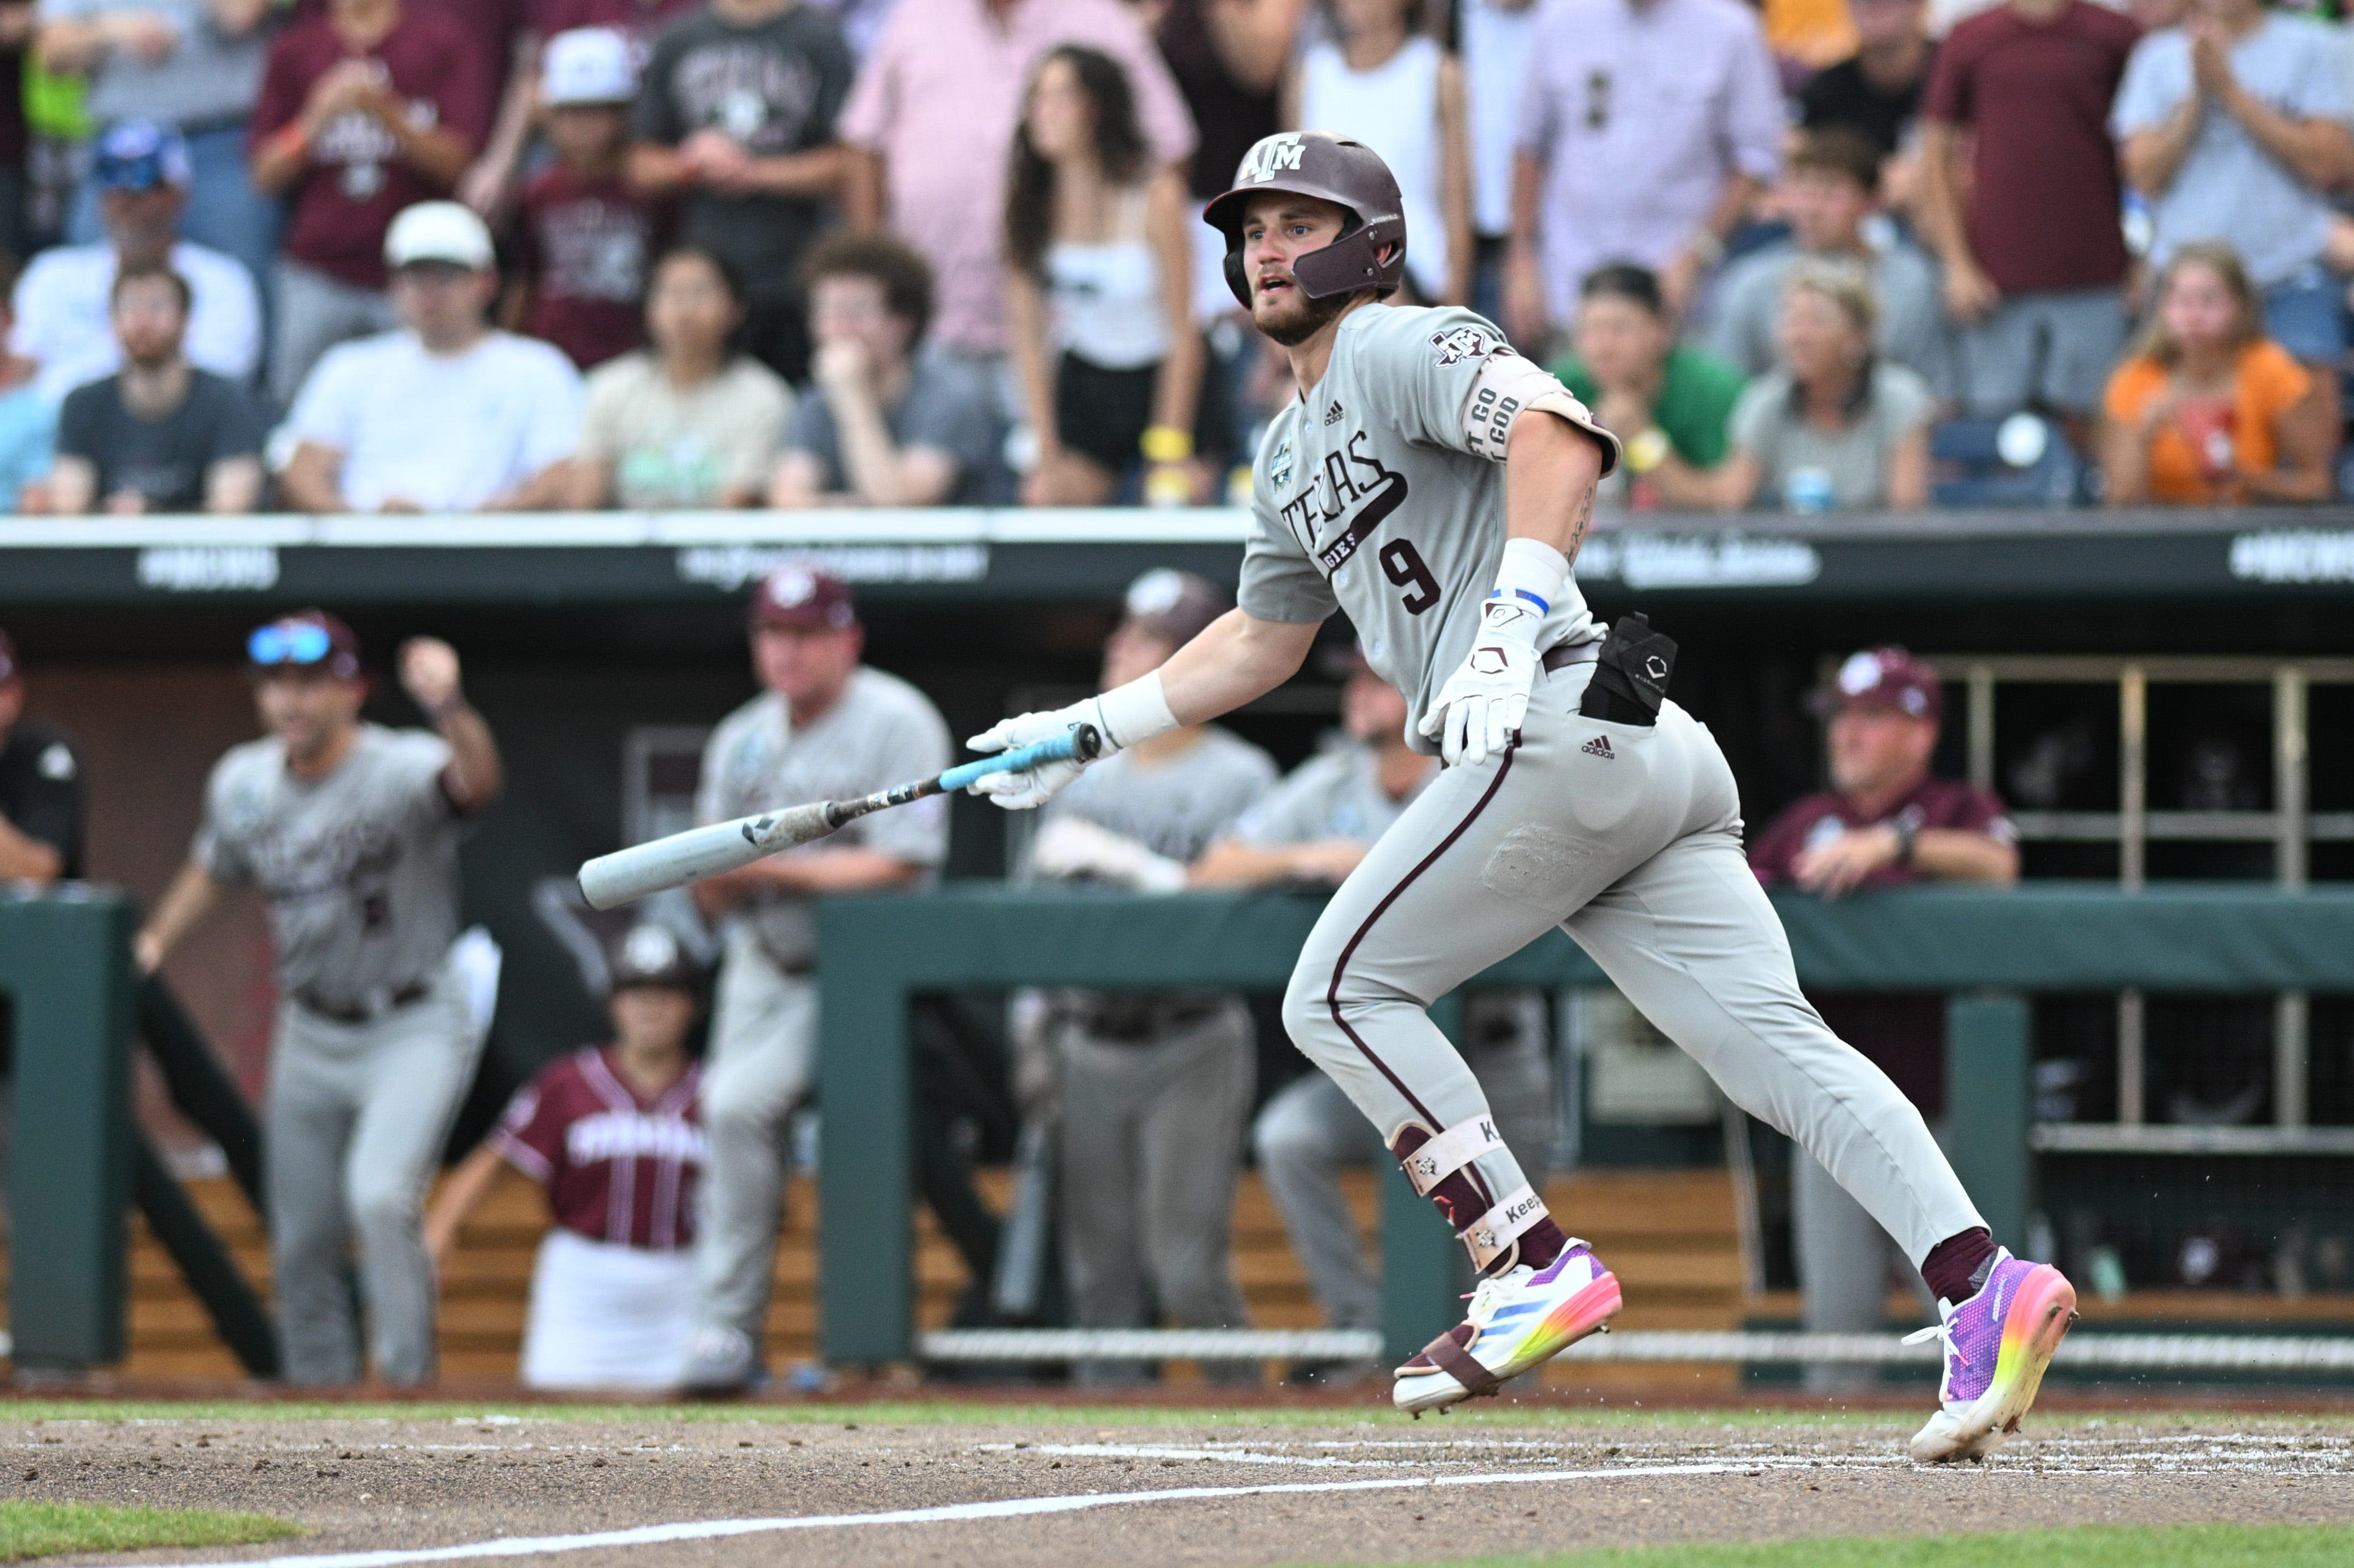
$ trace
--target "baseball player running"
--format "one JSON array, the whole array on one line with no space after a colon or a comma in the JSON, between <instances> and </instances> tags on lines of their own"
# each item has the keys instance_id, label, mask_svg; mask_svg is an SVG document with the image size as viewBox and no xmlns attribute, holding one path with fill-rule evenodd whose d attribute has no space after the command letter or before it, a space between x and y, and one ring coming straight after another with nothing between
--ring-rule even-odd
<instances>
[{"instance_id":1,"label":"baseball player running","mask_svg":"<svg viewBox=\"0 0 2354 1568\"><path fill-rule=\"evenodd\" d=\"M1734 1101L1800 1142L1898 1240L1940 1300L1946 1353L1939 1408L1912 1442L1920 1459L1973 1457L1999 1445L2028 1407L2074 1308L2061 1273L1999 1248L1915 1110L1877 1068L1830 1033L1797 990L1787 939L1743 857L1736 785L1707 730L1665 696L1672 646L1631 618L1605 636L1569 575L1591 514L1595 482L1619 461L1618 442L1551 376L1511 351L1490 323L1463 309L1392 309L1407 241L1394 179L1369 148L1320 132L1284 132L1258 142L1204 217L1228 238L1227 281L1261 331L1287 348L1300 396L1270 423L1254 468L1254 514L1236 607L1150 674L1069 707L1008 719L970 743L993 751L1094 723L1110 750L1225 713L1277 687L1299 669L1322 619L1345 609L1373 667L1409 697L1409 733L1447 764L1340 887L1302 950L1283 1005L1289 1033L1374 1123L1416 1190L1435 1200L1482 1275L1467 1318L1395 1371L1394 1403L1417 1414L1488 1392L1605 1325L1619 1306L1618 1283L1586 1245L1560 1229L1501 1140L1475 1076L1425 1012L1429 1001L1559 924L1642 1012L1702 1065ZM1011 809L1036 806L1079 775L1079 763L995 776L975 787Z\"/></svg>"},{"instance_id":2,"label":"baseball player running","mask_svg":"<svg viewBox=\"0 0 2354 1568\"><path fill-rule=\"evenodd\" d=\"M435 1292L420 1228L423 1194L472 1076L482 1041L450 957L459 916L458 820L489 805L502 790L502 763L489 726L463 698L457 654L438 640L413 639L401 649L399 680L439 733L390 730L358 719L368 690L355 638L336 617L309 609L256 630L246 645L266 737L231 748L213 770L193 852L135 943L139 967L149 972L239 885L255 885L269 902L281 990L266 1114L270 1240L283 1376L298 1385L355 1382L361 1370L346 1276L351 1230L357 1230L376 1372L389 1383L415 1384L432 1374Z\"/></svg>"}]
</instances>

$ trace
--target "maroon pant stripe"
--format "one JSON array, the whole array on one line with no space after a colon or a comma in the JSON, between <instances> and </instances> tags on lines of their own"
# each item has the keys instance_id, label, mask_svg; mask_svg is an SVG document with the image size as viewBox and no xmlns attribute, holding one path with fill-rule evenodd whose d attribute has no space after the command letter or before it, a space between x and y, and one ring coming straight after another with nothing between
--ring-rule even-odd
<instances>
[{"instance_id":1,"label":"maroon pant stripe","mask_svg":"<svg viewBox=\"0 0 2354 1568\"><path fill-rule=\"evenodd\" d=\"M1493 780L1461 822L1384 895L1354 933L1337 959L1328 991L1328 1006L1335 1023L1371 1064L1387 1079L1418 1116L1429 1124L1434 1136L1447 1130L1397 1075L1366 1044L1341 1014L1339 993L1347 963L1379 919L1404 892L1463 835L1488 806L1508 775L1517 746L1517 738L1504 751ZM1466 1168L1484 1202L1492 1203L1494 1197L1474 1166Z\"/></svg>"}]
</instances>

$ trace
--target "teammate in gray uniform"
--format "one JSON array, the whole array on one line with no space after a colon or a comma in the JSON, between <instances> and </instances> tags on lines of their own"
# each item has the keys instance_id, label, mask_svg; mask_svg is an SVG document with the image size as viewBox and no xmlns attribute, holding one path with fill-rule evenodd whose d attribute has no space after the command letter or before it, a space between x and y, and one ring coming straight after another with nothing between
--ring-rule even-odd
<instances>
[{"instance_id":1,"label":"teammate in gray uniform","mask_svg":"<svg viewBox=\"0 0 2354 1568\"><path fill-rule=\"evenodd\" d=\"M1405 809L1438 775L1440 763L1405 744L1405 700L1352 652L1341 698L1345 740L1302 764L1238 819L1231 832L1192 866L1189 881L1194 886L1252 887L1284 882L1337 885L1345 879ZM1256 1119L1252 1136L1259 1167L1328 1324L1337 1328L1378 1328L1381 1298L1339 1181L1341 1167L1370 1165L1384 1152L1379 1135L1331 1075L1310 1072L1269 1098ZM1462 1054L1496 1115L1498 1130L1533 1187L1543 1188L1554 1126L1545 1001L1538 991L1481 991L1466 1000ZM1319 1382L1354 1382L1370 1368L1353 1364L1317 1370Z\"/></svg>"},{"instance_id":2,"label":"teammate in gray uniform","mask_svg":"<svg viewBox=\"0 0 2354 1568\"><path fill-rule=\"evenodd\" d=\"M502 762L489 727L461 694L458 655L443 641L416 638L400 650L399 682L439 733L388 729L358 720L367 690L355 638L337 618L310 609L256 630L247 644L265 737L230 749L213 770L193 852L135 942L138 966L148 973L238 885L255 886L269 902L281 991L265 1117L270 1239L283 1377L298 1385L351 1383L362 1372L346 1274L352 1232L357 1233L376 1371L387 1383L419 1384L434 1371L435 1295L421 1229L422 1198L472 1075L481 1040L449 956L458 930L460 819L490 804L502 790Z\"/></svg>"},{"instance_id":3,"label":"teammate in gray uniform","mask_svg":"<svg viewBox=\"0 0 2354 1568\"><path fill-rule=\"evenodd\" d=\"M817 1001L812 900L819 895L915 885L931 877L947 854L947 802L937 797L859 819L825 839L696 885L694 893L706 916L727 921L700 1104L709 1149L696 1245L697 1328L683 1380L688 1389L717 1393L747 1386L758 1372L758 1349L772 1283L774 1245L789 1156L788 1122L811 1084ZM750 615L754 665L765 691L723 719L705 747L697 801L698 821L708 823L813 800L847 798L941 771L952 755L945 723L928 700L905 681L859 663L864 641L849 588L824 571L790 564L772 573L755 594Z\"/></svg>"},{"instance_id":4,"label":"teammate in gray uniform","mask_svg":"<svg viewBox=\"0 0 2354 1568\"><path fill-rule=\"evenodd\" d=\"M970 743L995 751L1094 723L1110 753L1254 700L1298 671L1323 619L1345 608L1374 669L1410 696L1409 736L1448 763L1337 892L1301 953L1284 1006L1290 1034L1374 1123L1413 1185L1437 1202L1484 1276L1466 1319L1396 1370L1394 1403L1416 1413L1489 1392L1605 1325L1619 1306L1617 1280L1552 1219L1501 1139L1476 1078L1425 1012L1430 1001L1559 924L1638 1009L1703 1065L1734 1101L1797 1140L1896 1238L1940 1299L1946 1354L1939 1409L1912 1442L1923 1460L1974 1456L1999 1445L2028 1407L2073 1309L2073 1290L2058 1271L1999 1250L1919 1115L1878 1068L1830 1033L1797 990L1787 939L1743 857L1737 789L1709 733L1664 695L1673 648L1631 618L1605 638L1569 577L1600 476L1617 464L1619 446L1564 389L1469 311L1389 308L1407 242L1394 179L1363 144L1308 131L1263 138L1204 216L1228 237L1227 279L1263 332L1287 348L1300 397L1271 421L1254 470L1254 514L1238 606L1150 675L1068 708L1005 720ZM978 785L1010 808L1039 805L1083 772L1066 762Z\"/></svg>"},{"instance_id":5,"label":"teammate in gray uniform","mask_svg":"<svg viewBox=\"0 0 2354 1568\"><path fill-rule=\"evenodd\" d=\"M1105 993L1068 991L1049 994L1044 1017L1017 1015L1017 1049L1046 1052L1058 1086L1060 1199L1069 1305L1076 1325L1106 1330L1148 1326L1149 1301L1175 1328L1243 1327L1247 1312L1231 1269L1230 1217L1256 1077L1255 1031L1244 1000L1228 992ZM1043 811L1026 869L1034 875L1094 877L1161 891L1182 885L1185 867L1276 779L1276 767L1262 750L1215 726L1173 728L1091 770ZM1150 671L1229 608L1231 599L1205 579L1164 569L1146 573L1129 588L1124 620L1105 645L1102 683L1109 690ZM1081 1362L1075 1373L1083 1383L1126 1383L1141 1375L1135 1362ZM1255 1367L1233 1362L1213 1365L1212 1377L1256 1381Z\"/></svg>"}]
</instances>

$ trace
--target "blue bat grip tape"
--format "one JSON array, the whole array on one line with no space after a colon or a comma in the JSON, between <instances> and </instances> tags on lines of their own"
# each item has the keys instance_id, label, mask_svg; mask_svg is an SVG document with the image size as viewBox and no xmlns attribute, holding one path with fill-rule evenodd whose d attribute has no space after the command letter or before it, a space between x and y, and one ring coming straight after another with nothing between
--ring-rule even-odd
<instances>
[{"instance_id":1,"label":"blue bat grip tape","mask_svg":"<svg viewBox=\"0 0 2354 1568\"><path fill-rule=\"evenodd\" d=\"M942 792L961 789L984 777L1002 772L1022 770L1052 761L1071 760L1078 755L1079 738L1076 731L1043 742L951 768L938 776Z\"/></svg>"}]
</instances>

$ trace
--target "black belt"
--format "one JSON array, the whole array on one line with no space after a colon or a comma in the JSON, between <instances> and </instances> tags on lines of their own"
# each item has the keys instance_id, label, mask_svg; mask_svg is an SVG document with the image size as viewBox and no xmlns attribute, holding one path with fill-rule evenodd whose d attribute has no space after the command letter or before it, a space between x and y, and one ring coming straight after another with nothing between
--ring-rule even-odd
<instances>
[{"instance_id":1,"label":"black belt","mask_svg":"<svg viewBox=\"0 0 2354 1568\"><path fill-rule=\"evenodd\" d=\"M412 1005L425 999L432 990L430 981L419 980L391 992L382 1006L373 1009L361 1005L340 1006L328 1003L313 992L306 991L293 993L293 1000L306 1011L328 1021L346 1025L364 1024Z\"/></svg>"},{"instance_id":2,"label":"black belt","mask_svg":"<svg viewBox=\"0 0 2354 1568\"><path fill-rule=\"evenodd\" d=\"M1190 1002L1172 1002L1150 998L1128 1001L1100 1000L1078 1012L1076 1021L1080 1031L1097 1044L1137 1045L1155 1044L1171 1033L1204 1022L1221 1012L1226 1003L1222 1000Z\"/></svg>"},{"instance_id":3,"label":"black belt","mask_svg":"<svg viewBox=\"0 0 2354 1568\"><path fill-rule=\"evenodd\" d=\"M1549 673L1574 665L1596 662L1599 660L1601 645L1597 641L1581 643L1558 645L1547 651L1541 659L1542 667Z\"/></svg>"}]
</instances>

